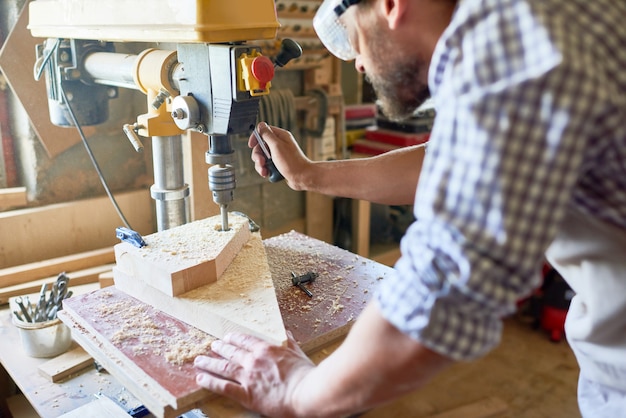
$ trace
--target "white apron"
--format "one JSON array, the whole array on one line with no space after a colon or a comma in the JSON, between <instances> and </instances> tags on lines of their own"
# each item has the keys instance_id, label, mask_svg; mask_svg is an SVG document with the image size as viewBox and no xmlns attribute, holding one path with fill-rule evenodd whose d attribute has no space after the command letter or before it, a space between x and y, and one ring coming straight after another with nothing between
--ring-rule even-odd
<instances>
[{"instance_id":1,"label":"white apron","mask_svg":"<svg viewBox=\"0 0 626 418\"><path fill-rule=\"evenodd\" d=\"M626 231L591 218L578 212L571 210L564 220L555 240L546 253L549 261L561 274L576 293L571 303L565 325L565 330L568 341L576 356L581 370L581 379L596 383L617 395L613 403L617 406L621 394L621 404L618 408L622 413L616 416L626 416ZM580 393L590 386L583 383L579 386L579 399L584 416L583 402L589 402L589 394ZM601 400L609 397L600 395Z\"/></svg>"}]
</instances>

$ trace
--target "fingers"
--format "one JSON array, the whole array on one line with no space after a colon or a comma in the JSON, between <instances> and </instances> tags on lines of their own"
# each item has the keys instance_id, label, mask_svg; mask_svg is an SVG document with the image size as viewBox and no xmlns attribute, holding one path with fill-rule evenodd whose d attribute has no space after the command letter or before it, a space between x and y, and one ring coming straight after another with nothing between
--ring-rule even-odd
<instances>
[{"instance_id":1,"label":"fingers","mask_svg":"<svg viewBox=\"0 0 626 418\"><path fill-rule=\"evenodd\" d=\"M226 343L245 349L249 351L253 351L253 347L260 344L264 345L267 344L265 341L257 337L248 334L238 333L227 333L222 340L225 344ZM220 342L217 339L214 343Z\"/></svg>"},{"instance_id":2,"label":"fingers","mask_svg":"<svg viewBox=\"0 0 626 418\"><path fill-rule=\"evenodd\" d=\"M230 397L241 402L245 400L247 396L244 388L237 382L232 379L225 376L217 376L210 373L201 372L196 375L196 383L200 386L212 392Z\"/></svg>"},{"instance_id":3,"label":"fingers","mask_svg":"<svg viewBox=\"0 0 626 418\"><path fill-rule=\"evenodd\" d=\"M231 361L225 358L219 358L213 354L206 356L199 356L194 359L194 366L200 370L196 376L196 383L200 386L210 391L227 396L240 401L245 400L246 392L240 383L242 370L240 365L235 361ZM231 357L237 357L235 350L229 353ZM222 351L222 353L227 353L227 351Z\"/></svg>"},{"instance_id":4,"label":"fingers","mask_svg":"<svg viewBox=\"0 0 626 418\"><path fill-rule=\"evenodd\" d=\"M233 345L225 343L219 340L216 340L211 345L211 350L223 358L231 362L235 362L239 364L243 361L243 357L249 352L247 350L241 349Z\"/></svg>"},{"instance_id":5,"label":"fingers","mask_svg":"<svg viewBox=\"0 0 626 418\"><path fill-rule=\"evenodd\" d=\"M240 365L223 358L219 358L211 356L201 356L196 357L194 360L194 366L206 372L234 381L236 381L237 376L240 371Z\"/></svg>"}]
</instances>

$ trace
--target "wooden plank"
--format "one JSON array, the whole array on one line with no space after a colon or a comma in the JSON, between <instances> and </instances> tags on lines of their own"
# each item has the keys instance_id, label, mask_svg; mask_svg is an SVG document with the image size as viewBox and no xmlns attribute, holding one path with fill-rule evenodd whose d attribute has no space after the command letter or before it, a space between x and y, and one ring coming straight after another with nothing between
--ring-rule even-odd
<instances>
[{"instance_id":1,"label":"wooden plank","mask_svg":"<svg viewBox=\"0 0 626 418\"><path fill-rule=\"evenodd\" d=\"M115 287L137 299L218 338L223 337L228 331L239 331L257 336L277 345L285 343L287 339L270 272L260 235L256 232L250 238L218 280L214 282L177 296L172 297L116 267L114 271Z\"/></svg>"},{"instance_id":2,"label":"wooden plank","mask_svg":"<svg viewBox=\"0 0 626 418\"><path fill-rule=\"evenodd\" d=\"M196 372L193 365L194 352L206 352L213 338L170 316L112 287L70 299L58 316L71 328L74 339L126 388L132 393L157 417L175 417L194 407L198 402L214 396L194 383ZM171 359L187 348L187 359L173 363Z\"/></svg>"},{"instance_id":3,"label":"wooden plank","mask_svg":"<svg viewBox=\"0 0 626 418\"><path fill-rule=\"evenodd\" d=\"M169 296L177 296L218 280L248 240L250 234L248 218L231 214L229 218L229 231L222 231L221 216L216 216L192 222L152 234L144 237L147 245L141 248L128 243L120 243L115 246L115 256L118 271L158 290Z\"/></svg>"},{"instance_id":4,"label":"wooden plank","mask_svg":"<svg viewBox=\"0 0 626 418\"><path fill-rule=\"evenodd\" d=\"M110 263L115 261L114 249L111 247L100 249L72 255L45 260L13 267L4 268L0 270L0 287L6 288L31 282L48 276L57 275L63 272L70 272Z\"/></svg>"},{"instance_id":5,"label":"wooden plank","mask_svg":"<svg viewBox=\"0 0 626 418\"><path fill-rule=\"evenodd\" d=\"M0 210L4 210L18 207L22 207L27 205L26 191L26 187L14 187L12 188L0 188Z\"/></svg>"},{"instance_id":6,"label":"wooden plank","mask_svg":"<svg viewBox=\"0 0 626 418\"><path fill-rule=\"evenodd\" d=\"M0 269L50 259L112 246L120 241L115 237L115 228L123 224L108 197L104 196L95 198L50 205L34 208L0 212ZM144 235L155 232L154 206L148 190L143 189L116 194L116 199L132 228Z\"/></svg>"},{"instance_id":7,"label":"wooden plank","mask_svg":"<svg viewBox=\"0 0 626 418\"><path fill-rule=\"evenodd\" d=\"M38 368L40 373L54 383L65 379L71 375L94 365L93 359L82 347L79 346L41 364Z\"/></svg>"},{"instance_id":8,"label":"wooden plank","mask_svg":"<svg viewBox=\"0 0 626 418\"><path fill-rule=\"evenodd\" d=\"M43 284L53 284L57 279L58 275L46 278L27 282L17 285L0 288L0 304L8 303L10 298L17 296L22 296L30 294L38 294ZM86 284L97 283L101 274L112 270L113 264L99 266L67 273L69 280L68 285L73 287Z\"/></svg>"},{"instance_id":9,"label":"wooden plank","mask_svg":"<svg viewBox=\"0 0 626 418\"><path fill-rule=\"evenodd\" d=\"M42 143L49 157L55 157L76 143L80 142L80 138L76 130L57 127L51 123L48 111L48 100L44 79L36 81L33 76L33 70L36 58L35 51L36 45L42 43L44 39L32 37L27 27L29 17L28 6L29 2L25 2L24 7L13 29L8 36L0 52L0 68L12 90L19 100L26 111L31 121L31 126ZM83 131L88 138L96 132L94 127L84 127Z\"/></svg>"},{"instance_id":10,"label":"wooden plank","mask_svg":"<svg viewBox=\"0 0 626 418\"><path fill-rule=\"evenodd\" d=\"M459 417L468 418L490 418L507 411L508 405L502 400L496 397L491 397L441 413L430 416L429 418L455 418Z\"/></svg>"},{"instance_id":11,"label":"wooden plank","mask_svg":"<svg viewBox=\"0 0 626 418\"><path fill-rule=\"evenodd\" d=\"M264 244L269 263L280 308L287 328L305 352L311 353L344 336L370 299L379 282L393 273L393 269L327 243L296 232L292 232L264 240ZM292 284L291 272L301 275L311 271L319 275L307 288L314 294L310 299L302 290Z\"/></svg>"}]
</instances>

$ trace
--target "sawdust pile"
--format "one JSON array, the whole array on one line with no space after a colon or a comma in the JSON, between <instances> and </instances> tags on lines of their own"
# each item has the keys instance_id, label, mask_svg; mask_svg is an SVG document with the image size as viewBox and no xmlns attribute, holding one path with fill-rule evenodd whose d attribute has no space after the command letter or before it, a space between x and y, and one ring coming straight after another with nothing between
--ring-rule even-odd
<instances>
[{"instance_id":1,"label":"sawdust pile","mask_svg":"<svg viewBox=\"0 0 626 418\"><path fill-rule=\"evenodd\" d=\"M110 337L110 341L118 348L125 347L130 348L135 355L148 355L163 356L168 363L179 366L193 361L196 356L207 353L210 349L210 345L215 338L195 328L180 323L172 320L159 317L159 326L155 321L155 310L145 304L133 305L131 299L110 303L112 302L105 300L112 295L106 292L101 292L102 304L98 305L96 309L104 322L109 322L117 328Z\"/></svg>"},{"instance_id":2,"label":"sawdust pile","mask_svg":"<svg viewBox=\"0 0 626 418\"><path fill-rule=\"evenodd\" d=\"M301 238L296 233L289 233L281 236L273 237L264 243L277 294L281 296L281 311L288 312L292 317L301 318L294 327L298 328L298 324L311 323L314 330L337 327L342 324L348 324L355 320L355 313L360 312L370 298L367 287L375 287L375 283L383 278L378 276L362 276L362 272L371 271L367 268L375 263L350 252L314 240ZM313 283L304 284L314 295L309 299L300 289L292 284L291 272L300 275L315 271L318 275Z\"/></svg>"},{"instance_id":3,"label":"sawdust pile","mask_svg":"<svg viewBox=\"0 0 626 418\"><path fill-rule=\"evenodd\" d=\"M199 264L216 258L236 235L243 229L247 230L248 220L242 217L232 215L229 219L229 231L221 231L221 219L213 217L185 224L144 237L148 245L136 251L145 259L151 261L157 261L161 263L188 263Z\"/></svg>"}]
</instances>

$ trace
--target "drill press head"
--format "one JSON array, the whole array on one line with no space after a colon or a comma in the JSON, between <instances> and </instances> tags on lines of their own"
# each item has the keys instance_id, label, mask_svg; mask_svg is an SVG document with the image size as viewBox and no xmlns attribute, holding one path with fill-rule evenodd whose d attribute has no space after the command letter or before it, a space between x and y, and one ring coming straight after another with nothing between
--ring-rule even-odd
<instances>
[{"instance_id":1,"label":"drill press head","mask_svg":"<svg viewBox=\"0 0 626 418\"><path fill-rule=\"evenodd\" d=\"M49 0L30 2L29 28L34 36L62 40L82 40L77 45L84 45L85 40L117 42L134 41L139 42L176 43L176 62L167 61L151 75L144 76L142 68L155 65L139 66L155 54L140 54L130 78L146 95L158 97L165 91L159 112L139 116L134 131L143 136L163 137L176 135L186 130L194 130L209 135L207 162L213 165L209 171L209 183L214 199L223 215L223 229L228 229L227 208L232 201L235 187L235 174L232 164L233 151L231 135L250 133L256 124L260 96L268 94L274 73L274 62L262 55L259 47L246 44L247 40L275 39L279 24L277 20L274 0L241 0L200 2L188 0L173 2L169 0L140 0L129 2L122 0L82 0L80 8L76 8L75 0ZM77 71L60 73L59 82L67 82L68 73L77 84L93 81L89 74L89 67L77 61L74 66ZM107 112L97 112L100 119L83 120L81 124L101 123ZM111 97L109 89L102 89L108 96L99 101L105 103ZM75 48L69 51L69 57L78 58ZM100 82L109 78L98 71ZM89 53L79 59L89 59ZM49 73L58 73L54 67ZM126 129L132 135L134 129Z\"/></svg>"},{"instance_id":2,"label":"drill press head","mask_svg":"<svg viewBox=\"0 0 626 418\"><path fill-rule=\"evenodd\" d=\"M211 166L208 172L209 184L215 203L219 204L222 217L222 230L228 230L228 205L233 201L236 184L233 163L232 135L251 133L256 123L260 98L268 94L274 74L274 65L268 57L262 55L259 47L242 44L180 44L177 49L179 62L185 70L178 73L177 83L181 94L172 101L172 116L179 129L190 129L208 134L209 144L206 160Z\"/></svg>"}]
</instances>

